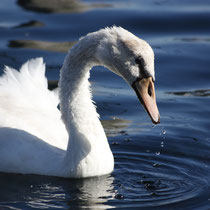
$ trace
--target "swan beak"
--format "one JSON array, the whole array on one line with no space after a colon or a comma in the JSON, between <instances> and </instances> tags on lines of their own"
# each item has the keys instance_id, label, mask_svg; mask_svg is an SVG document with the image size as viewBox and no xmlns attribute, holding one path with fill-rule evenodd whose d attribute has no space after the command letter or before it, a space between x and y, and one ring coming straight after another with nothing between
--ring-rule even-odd
<instances>
[{"instance_id":1,"label":"swan beak","mask_svg":"<svg viewBox=\"0 0 210 210\"><path fill-rule=\"evenodd\" d=\"M139 80L135 80L137 81L133 82L132 87L136 93L141 103L144 107L149 115L153 123L156 124L160 123L160 117L158 109L156 102L156 98L155 93L154 83L151 76L150 78L146 78Z\"/></svg>"}]
</instances>

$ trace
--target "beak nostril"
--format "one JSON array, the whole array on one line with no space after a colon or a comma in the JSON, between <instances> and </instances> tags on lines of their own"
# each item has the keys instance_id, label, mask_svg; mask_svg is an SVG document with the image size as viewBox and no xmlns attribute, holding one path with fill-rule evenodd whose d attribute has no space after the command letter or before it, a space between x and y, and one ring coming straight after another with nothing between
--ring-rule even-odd
<instances>
[{"instance_id":1,"label":"beak nostril","mask_svg":"<svg viewBox=\"0 0 210 210\"><path fill-rule=\"evenodd\" d=\"M152 89L151 84L149 84L148 89L148 94L151 98L152 94Z\"/></svg>"}]
</instances>

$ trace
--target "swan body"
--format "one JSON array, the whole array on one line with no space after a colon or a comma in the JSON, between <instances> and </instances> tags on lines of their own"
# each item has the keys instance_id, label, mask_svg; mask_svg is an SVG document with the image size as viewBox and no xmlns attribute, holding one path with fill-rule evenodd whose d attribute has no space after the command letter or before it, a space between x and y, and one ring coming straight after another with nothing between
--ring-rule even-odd
<instances>
[{"instance_id":1,"label":"swan body","mask_svg":"<svg viewBox=\"0 0 210 210\"><path fill-rule=\"evenodd\" d=\"M135 36L121 27L113 27L99 30L99 31L91 33L80 39L78 43L70 50L65 59L61 70L58 90L49 91L47 87L47 80L45 76L45 65L42 58L33 59L27 62L21 67L20 71L5 66L4 74L0 79L0 171L2 172L44 175L66 177L74 177L78 178L104 175L112 172L114 167L113 155L110 149L109 145L94 104L92 98L89 81L89 72L92 67L96 65L103 65L121 77L132 87L154 123L159 123L159 113L156 105L154 87L154 55L150 45ZM60 110L56 107L60 104Z\"/></svg>"}]
</instances>

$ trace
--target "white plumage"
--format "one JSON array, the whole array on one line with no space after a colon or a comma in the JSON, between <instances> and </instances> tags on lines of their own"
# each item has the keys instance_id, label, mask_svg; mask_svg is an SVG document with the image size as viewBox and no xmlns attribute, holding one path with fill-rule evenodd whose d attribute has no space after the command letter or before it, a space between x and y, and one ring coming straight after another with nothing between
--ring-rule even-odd
<instances>
[{"instance_id":1,"label":"white plumage","mask_svg":"<svg viewBox=\"0 0 210 210\"><path fill-rule=\"evenodd\" d=\"M4 75L0 79L0 123L1 127L14 128L24 130L42 139L54 146L58 147L62 149L66 149L67 144L68 140L67 133L65 127L60 119L60 113L57 108L59 101L57 90L53 91L48 90L48 85L47 80L45 76L45 66L41 57L36 59L32 59L24 64L20 69L20 71L10 68L6 66L4 71ZM52 134L52 130L56 130L58 131Z\"/></svg>"},{"instance_id":2,"label":"white plumage","mask_svg":"<svg viewBox=\"0 0 210 210\"><path fill-rule=\"evenodd\" d=\"M0 172L6 172L48 175L52 176L71 177L86 177L103 175L112 172L114 165L113 156L103 129L98 117L95 106L92 102L90 89L88 80L89 76L89 70L95 65L103 65L122 77L131 85L139 78L144 78L139 67L135 62L136 57L140 56L144 58L146 64L144 69L154 80L154 56L151 47L144 41L136 37L129 32L119 27L108 28L89 34L80 40L71 50L68 54L64 62L61 72L59 83L59 90L50 91L47 87L47 80L45 76L45 65L42 58L33 59L25 63L18 71L9 67L5 67L4 75L0 78ZM56 108L60 102L61 112Z\"/></svg>"}]
</instances>

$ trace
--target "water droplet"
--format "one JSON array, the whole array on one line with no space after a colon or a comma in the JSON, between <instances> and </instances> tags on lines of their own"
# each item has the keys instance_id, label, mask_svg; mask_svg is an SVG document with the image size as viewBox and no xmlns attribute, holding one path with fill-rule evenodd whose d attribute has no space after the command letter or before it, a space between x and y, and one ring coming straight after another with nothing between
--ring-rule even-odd
<instances>
[{"instance_id":1,"label":"water droplet","mask_svg":"<svg viewBox=\"0 0 210 210\"><path fill-rule=\"evenodd\" d=\"M143 180L143 184L146 185L147 184L154 185L154 181L150 180Z\"/></svg>"},{"instance_id":2,"label":"water droplet","mask_svg":"<svg viewBox=\"0 0 210 210\"><path fill-rule=\"evenodd\" d=\"M130 138L127 138L123 141L128 142L132 141L131 140Z\"/></svg>"},{"instance_id":3,"label":"water droplet","mask_svg":"<svg viewBox=\"0 0 210 210\"><path fill-rule=\"evenodd\" d=\"M121 143L117 142L112 142L112 145L119 145Z\"/></svg>"},{"instance_id":4,"label":"water droplet","mask_svg":"<svg viewBox=\"0 0 210 210\"><path fill-rule=\"evenodd\" d=\"M151 196L156 197L158 196L158 194L154 192L153 193L152 191Z\"/></svg>"},{"instance_id":5,"label":"water droplet","mask_svg":"<svg viewBox=\"0 0 210 210\"><path fill-rule=\"evenodd\" d=\"M117 186L121 188L123 186L120 182Z\"/></svg>"},{"instance_id":6,"label":"water droplet","mask_svg":"<svg viewBox=\"0 0 210 210\"><path fill-rule=\"evenodd\" d=\"M124 195L120 194L116 194L115 197L117 199L124 199Z\"/></svg>"},{"instance_id":7,"label":"water droplet","mask_svg":"<svg viewBox=\"0 0 210 210\"><path fill-rule=\"evenodd\" d=\"M162 184L161 183L161 180L157 180L156 183L158 185Z\"/></svg>"},{"instance_id":8,"label":"water droplet","mask_svg":"<svg viewBox=\"0 0 210 210\"><path fill-rule=\"evenodd\" d=\"M160 166L160 164L156 163L155 164L154 162L153 167L157 167L156 168Z\"/></svg>"},{"instance_id":9,"label":"water droplet","mask_svg":"<svg viewBox=\"0 0 210 210\"><path fill-rule=\"evenodd\" d=\"M160 135L165 135L167 133L165 129L163 128L165 127L162 127L162 131L161 131Z\"/></svg>"},{"instance_id":10,"label":"water droplet","mask_svg":"<svg viewBox=\"0 0 210 210\"><path fill-rule=\"evenodd\" d=\"M156 190L156 188L153 184L147 183L144 185L146 189L151 190Z\"/></svg>"},{"instance_id":11,"label":"water droplet","mask_svg":"<svg viewBox=\"0 0 210 210\"><path fill-rule=\"evenodd\" d=\"M150 150L146 150L147 153L150 153Z\"/></svg>"}]
</instances>

